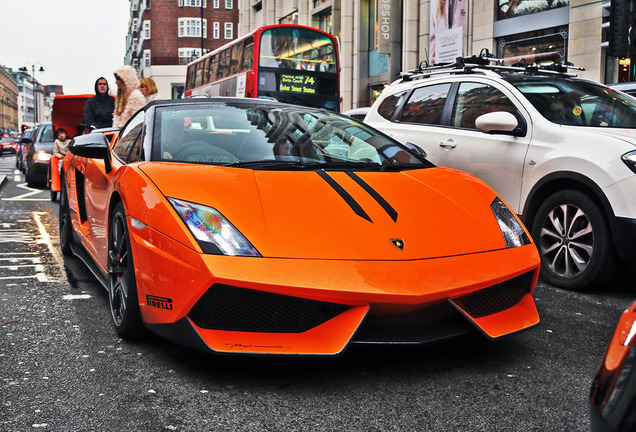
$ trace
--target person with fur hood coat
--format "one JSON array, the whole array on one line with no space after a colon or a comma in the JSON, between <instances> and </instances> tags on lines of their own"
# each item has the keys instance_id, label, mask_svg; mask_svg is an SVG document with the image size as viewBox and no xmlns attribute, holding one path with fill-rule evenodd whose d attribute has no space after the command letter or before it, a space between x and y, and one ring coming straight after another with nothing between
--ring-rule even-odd
<instances>
[{"instance_id":1,"label":"person with fur hood coat","mask_svg":"<svg viewBox=\"0 0 636 432\"><path fill-rule=\"evenodd\" d=\"M123 127L133 114L146 105L146 101L144 96L140 90L140 82L135 69L130 66L124 65L117 69L114 73L118 88L113 121L113 127Z\"/></svg>"}]
</instances>

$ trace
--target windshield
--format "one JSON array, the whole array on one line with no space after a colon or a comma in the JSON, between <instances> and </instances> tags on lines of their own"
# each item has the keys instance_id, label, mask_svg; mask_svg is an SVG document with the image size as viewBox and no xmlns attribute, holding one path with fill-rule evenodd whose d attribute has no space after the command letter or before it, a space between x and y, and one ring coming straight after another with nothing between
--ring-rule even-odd
<instances>
[{"instance_id":1,"label":"windshield","mask_svg":"<svg viewBox=\"0 0 636 432\"><path fill-rule=\"evenodd\" d=\"M541 79L523 79L512 83L521 92L544 117L553 122L564 125L569 125L599 127L636 128L636 99L629 97L602 85L584 81L565 79L551 79L550 81Z\"/></svg>"},{"instance_id":2,"label":"windshield","mask_svg":"<svg viewBox=\"0 0 636 432\"><path fill-rule=\"evenodd\" d=\"M391 170L412 169L433 166L420 155L363 124L348 118L324 111L316 111L303 107L291 107L272 104L253 104L207 103L203 104L157 107L155 124L160 125L155 130L153 146L153 159L157 160L237 166L258 169L338 169Z\"/></svg>"},{"instance_id":3,"label":"windshield","mask_svg":"<svg viewBox=\"0 0 636 432\"><path fill-rule=\"evenodd\" d=\"M334 73L336 72L335 49L333 42L327 35L308 29L289 27L281 27L267 30L262 34L260 50L260 66Z\"/></svg>"}]
</instances>

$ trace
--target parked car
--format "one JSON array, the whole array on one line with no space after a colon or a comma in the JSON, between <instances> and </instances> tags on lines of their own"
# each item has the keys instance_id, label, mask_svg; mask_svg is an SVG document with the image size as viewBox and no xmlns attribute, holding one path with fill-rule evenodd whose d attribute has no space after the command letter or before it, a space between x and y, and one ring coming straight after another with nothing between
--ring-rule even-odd
<instances>
[{"instance_id":1,"label":"parked car","mask_svg":"<svg viewBox=\"0 0 636 432\"><path fill-rule=\"evenodd\" d=\"M128 121L112 145L104 134L94 133L74 138L63 161L63 183L59 198L60 244L63 253L79 255L108 290L110 311L116 331L123 338L140 337L146 327L165 338L209 352L334 355L351 343L426 343L476 330L494 339L532 327L540 321L532 296L540 264L536 247L518 219L489 186L468 174L435 166L409 148L367 126L328 111L256 99L208 98L151 102Z\"/></svg>"},{"instance_id":2,"label":"parked car","mask_svg":"<svg viewBox=\"0 0 636 432\"><path fill-rule=\"evenodd\" d=\"M566 72L564 65L554 65L548 70L534 66L522 67L489 66L486 56L465 59L448 67L435 67L414 71L386 88L365 118L365 122L404 143L410 142L424 149L432 163L462 170L475 175L493 187L529 227L542 257L542 277L551 284L573 290L589 289L610 283L621 262L633 265L636 259L636 100L595 82L579 78Z\"/></svg>"},{"instance_id":3,"label":"parked car","mask_svg":"<svg viewBox=\"0 0 636 432\"><path fill-rule=\"evenodd\" d=\"M632 431L636 430L636 303L633 303L621 316L614 334L609 343L594 379L591 390L590 400L591 408L591 423L593 432L609 432Z\"/></svg>"},{"instance_id":4,"label":"parked car","mask_svg":"<svg viewBox=\"0 0 636 432\"><path fill-rule=\"evenodd\" d=\"M363 121L365 117L368 113L370 109L370 107L358 107L360 108L356 108L349 110L345 111L343 114L359 121Z\"/></svg>"},{"instance_id":5,"label":"parked car","mask_svg":"<svg viewBox=\"0 0 636 432\"><path fill-rule=\"evenodd\" d=\"M15 153L15 143L13 138L8 135L6 135L1 138L0 139L0 155L4 155L6 153Z\"/></svg>"},{"instance_id":6,"label":"parked car","mask_svg":"<svg viewBox=\"0 0 636 432\"><path fill-rule=\"evenodd\" d=\"M51 157L54 143L53 128L52 123L43 123L36 127L34 133L32 143L27 145L25 164L25 174L28 187L45 186L47 181L47 175L49 167L49 161Z\"/></svg>"},{"instance_id":7,"label":"parked car","mask_svg":"<svg viewBox=\"0 0 636 432\"><path fill-rule=\"evenodd\" d=\"M631 96L636 96L636 82L625 82L623 83L619 83L611 84L607 85L614 90L618 90Z\"/></svg>"},{"instance_id":8,"label":"parked car","mask_svg":"<svg viewBox=\"0 0 636 432\"><path fill-rule=\"evenodd\" d=\"M16 153L16 166L20 171L24 173L26 169L26 156L29 146L32 145L34 138L35 128L29 128L24 130L18 142Z\"/></svg>"}]
</instances>

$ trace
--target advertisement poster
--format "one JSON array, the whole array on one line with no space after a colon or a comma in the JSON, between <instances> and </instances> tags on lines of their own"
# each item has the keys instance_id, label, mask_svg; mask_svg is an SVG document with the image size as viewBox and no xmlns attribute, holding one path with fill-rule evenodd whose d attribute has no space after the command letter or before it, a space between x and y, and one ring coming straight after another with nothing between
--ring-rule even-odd
<instances>
[{"instance_id":1,"label":"advertisement poster","mask_svg":"<svg viewBox=\"0 0 636 432\"><path fill-rule=\"evenodd\" d=\"M467 0L431 0L430 23L429 56L429 64L454 62L456 57L465 55L464 50L465 28L467 9Z\"/></svg>"}]
</instances>

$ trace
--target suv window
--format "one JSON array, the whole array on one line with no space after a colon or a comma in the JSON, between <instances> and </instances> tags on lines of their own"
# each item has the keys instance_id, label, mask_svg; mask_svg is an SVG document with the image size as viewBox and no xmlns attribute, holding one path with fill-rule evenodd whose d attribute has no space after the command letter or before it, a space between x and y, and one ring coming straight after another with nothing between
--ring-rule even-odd
<instances>
[{"instance_id":1,"label":"suv window","mask_svg":"<svg viewBox=\"0 0 636 432\"><path fill-rule=\"evenodd\" d=\"M402 103L404 99L408 92L406 91L389 96L382 101L378 108L378 113L387 120L391 120L397 109Z\"/></svg>"},{"instance_id":2,"label":"suv window","mask_svg":"<svg viewBox=\"0 0 636 432\"><path fill-rule=\"evenodd\" d=\"M409 98L404 108L401 119L402 122L437 125L441 124L441 120L444 107L451 85L451 83L440 84L427 86L416 88Z\"/></svg>"},{"instance_id":3,"label":"suv window","mask_svg":"<svg viewBox=\"0 0 636 432\"><path fill-rule=\"evenodd\" d=\"M460 84L453 111L452 122L453 127L476 129L475 120L480 116L489 112L502 111L508 112L514 115L517 113L517 109L507 96L495 87L486 84L471 82L464 82Z\"/></svg>"}]
</instances>

